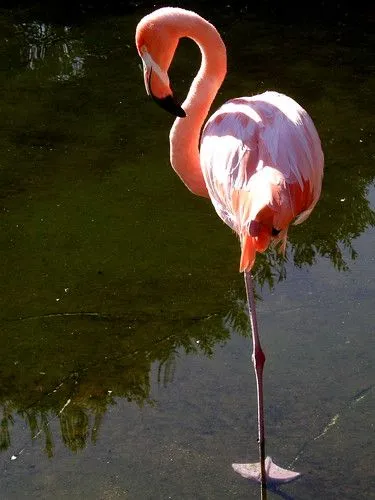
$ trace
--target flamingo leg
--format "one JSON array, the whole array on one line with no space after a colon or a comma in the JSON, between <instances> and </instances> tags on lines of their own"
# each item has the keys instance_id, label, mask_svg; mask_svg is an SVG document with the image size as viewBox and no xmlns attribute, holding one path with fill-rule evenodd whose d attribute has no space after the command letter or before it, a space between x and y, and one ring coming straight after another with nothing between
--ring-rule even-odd
<instances>
[{"instance_id":1,"label":"flamingo leg","mask_svg":"<svg viewBox=\"0 0 375 500\"><path fill-rule=\"evenodd\" d=\"M248 305L252 334L252 343L253 347L252 358L255 373L257 390L258 427L258 439L260 466L261 498L265 500L267 499L266 487L267 479L266 481L265 456L265 438L264 415L263 379L263 372L265 360L265 356L261 346L257 322L255 302L253 280L250 272L245 271L244 273L245 285Z\"/></svg>"},{"instance_id":2,"label":"flamingo leg","mask_svg":"<svg viewBox=\"0 0 375 500\"><path fill-rule=\"evenodd\" d=\"M261 500L267 500L267 482L276 485L292 481L300 476L300 473L279 467L272 461L271 457L266 457L265 450L264 400L263 397L263 372L265 360L265 356L261 346L257 322L253 280L250 272L245 271L244 275L247 298L252 334L252 342L253 346L252 359L256 378L257 392L258 420L258 436L259 454L260 462L251 464L232 464L233 469L244 477L261 483Z\"/></svg>"}]
</instances>

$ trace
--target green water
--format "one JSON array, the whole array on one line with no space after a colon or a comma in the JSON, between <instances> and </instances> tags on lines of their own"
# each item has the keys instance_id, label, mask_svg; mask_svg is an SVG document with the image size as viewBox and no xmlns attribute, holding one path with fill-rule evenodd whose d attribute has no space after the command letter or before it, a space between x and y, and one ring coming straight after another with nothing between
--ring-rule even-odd
<instances>
[{"instance_id":1,"label":"green water","mask_svg":"<svg viewBox=\"0 0 375 500\"><path fill-rule=\"evenodd\" d=\"M2 498L128 498L133 499L258 498L258 489L233 473L230 463L253 461L257 455L255 391L249 351L242 279L238 273L239 249L235 236L217 217L208 201L192 197L169 167L167 138L172 119L146 98L134 42L135 27L142 14L141 10L132 15L87 21L78 27L46 24L4 12L0 16L0 89L1 303L0 428ZM228 45L229 73L215 106L229 98L273 89L288 93L310 111L321 136L327 163L322 198L309 221L291 230L286 262L273 253L259 257L255 271L258 284L260 325L268 361L265 374L268 451L280 465L291 465L305 474L300 480L283 488L284 498L375 498L374 449L374 308L375 286L374 177L375 145L373 131L375 100L374 36L366 32L304 26L268 25L250 17L240 20L228 12L212 17ZM183 95L198 65L198 50L186 41L179 49L171 77L178 94Z\"/></svg>"}]
</instances>

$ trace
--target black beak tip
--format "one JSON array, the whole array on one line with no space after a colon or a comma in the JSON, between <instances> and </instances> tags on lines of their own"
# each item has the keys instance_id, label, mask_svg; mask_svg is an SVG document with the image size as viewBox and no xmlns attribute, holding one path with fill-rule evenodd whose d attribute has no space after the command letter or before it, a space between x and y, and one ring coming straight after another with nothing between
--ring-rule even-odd
<instances>
[{"instance_id":1,"label":"black beak tip","mask_svg":"<svg viewBox=\"0 0 375 500\"><path fill-rule=\"evenodd\" d=\"M182 107L178 104L177 104L172 95L168 95L167 97L163 98L157 98L153 96L152 96L155 101L160 106L165 110L177 117L183 118L186 117L186 114Z\"/></svg>"},{"instance_id":2,"label":"black beak tip","mask_svg":"<svg viewBox=\"0 0 375 500\"><path fill-rule=\"evenodd\" d=\"M179 108L177 116L181 118L185 118L186 117L186 113L182 107L180 105Z\"/></svg>"}]
</instances>

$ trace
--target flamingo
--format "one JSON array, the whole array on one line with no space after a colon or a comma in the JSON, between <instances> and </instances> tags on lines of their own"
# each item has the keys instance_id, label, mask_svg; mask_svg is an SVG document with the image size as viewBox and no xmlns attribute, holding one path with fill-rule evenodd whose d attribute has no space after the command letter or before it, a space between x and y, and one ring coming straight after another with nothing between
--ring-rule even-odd
<instances>
[{"instance_id":1,"label":"flamingo","mask_svg":"<svg viewBox=\"0 0 375 500\"><path fill-rule=\"evenodd\" d=\"M170 161L174 170L192 193L210 199L219 217L239 236L241 251L239 270L244 273L244 277L252 334L252 355L257 389L259 464L232 464L235 471L261 484L262 498L266 498L267 482L280 483L294 480L300 473L278 467L265 453L265 436L263 392L263 372L265 356L261 346L256 315L252 270L257 252L263 252L271 245L278 245L281 252L285 252L288 228L291 223L298 224L307 219L320 197L323 174L324 159L319 137L312 120L305 110L291 98L278 92L270 91L250 97L235 98L225 103L204 123L212 103L226 76L226 50L223 40L214 26L196 13L179 8L163 7L142 18L136 29L136 46L143 63L145 91L162 107L176 117L170 132ZM201 54L201 66L182 105L177 103L170 85L168 71L179 41L183 36L192 39L199 47Z\"/></svg>"}]
</instances>

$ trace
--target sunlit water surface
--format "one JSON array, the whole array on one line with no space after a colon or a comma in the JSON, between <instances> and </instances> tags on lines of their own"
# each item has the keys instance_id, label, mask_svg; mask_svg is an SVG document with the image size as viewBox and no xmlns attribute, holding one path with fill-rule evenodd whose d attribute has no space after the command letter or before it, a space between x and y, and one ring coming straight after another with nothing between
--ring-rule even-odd
<instances>
[{"instance_id":1,"label":"sunlit water surface","mask_svg":"<svg viewBox=\"0 0 375 500\"><path fill-rule=\"evenodd\" d=\"M1 128L0 188L2 212L0 298L1 303L0 428L2 498L195 499L258 498L258 488L232 472L231 463L256 460L256 401L242 279L238 272L239 249L235 236L217 218L208 202L190 196L168 165L168 131L172 120L146 98L133 41L135 27L142 13L134 15L88 22L80 27L51 25L4 15L0 17L1 33ZM235 23L229 11L214 18L228 45L229 75L215 105L231 97L275 89L288 93L311 112L321 135L326 158L326 173L322 199L308 223L291 230L286 263L272 253L258 260L256 270L260 328L267 357L265 379L268 453L280 464L303 472L302 478L269 496L296 499L375 498L374 446L375 316L374 146L373 121L375 87L373 38L362 32L359 39L344 30L262 24L254 18ZM183 95L198 65L199 53L190 43L183 43L171 75L179 94Z\"/></svg>"}]
</instances>

